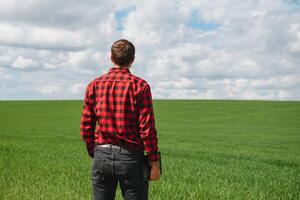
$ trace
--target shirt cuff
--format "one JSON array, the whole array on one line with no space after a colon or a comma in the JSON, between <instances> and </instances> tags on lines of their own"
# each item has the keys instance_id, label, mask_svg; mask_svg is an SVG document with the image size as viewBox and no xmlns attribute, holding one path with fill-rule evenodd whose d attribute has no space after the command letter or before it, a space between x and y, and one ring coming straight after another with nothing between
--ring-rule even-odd
<instances>
[{"instance_id":1,"label":"shirt cuff","mask_svg":"<svg viewBox=\"0 0 300 200\"><path fill-rule=\"evenodd\" d=\"M158 161L159 160L159 156L158 152L150 152L152 153L147 153L148 155L149 160L152 161Z\"/></svg>"},{"instance_id":2,"label":"shirt cuff","mask_svg":"<svg viewBox=\"0 0 300 200\"><path fill-rule=\"evenodd\" d=\"M88 144L93 143L94 143L94 139L92 137L93 133L87 132L82 132L80 133L82 137L82 139L83 141Z\"/></svg>"}]
</instances>

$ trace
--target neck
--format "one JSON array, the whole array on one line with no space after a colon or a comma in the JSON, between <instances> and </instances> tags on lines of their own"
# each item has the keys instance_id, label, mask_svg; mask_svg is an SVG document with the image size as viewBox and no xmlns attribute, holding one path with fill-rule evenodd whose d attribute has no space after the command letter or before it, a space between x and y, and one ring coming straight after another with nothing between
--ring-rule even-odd
<instances>
[{"instance_id":1,"label":"neck","mask_svg":"<svg viewBox=\"0 0 300 200\"><path fill-rule=\"evenodd\" d=\"M120 66L116 64L114 64L114 68L118 68L129 69L131 65L125 66Z\"/></svg>"}]
</instances>

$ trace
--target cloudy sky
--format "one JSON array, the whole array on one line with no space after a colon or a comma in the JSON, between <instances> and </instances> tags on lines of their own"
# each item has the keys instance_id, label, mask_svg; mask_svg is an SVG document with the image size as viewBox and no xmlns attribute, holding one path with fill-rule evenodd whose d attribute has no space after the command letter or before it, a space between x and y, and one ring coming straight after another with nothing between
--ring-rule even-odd
<instances>
[{"instance_id":1,"label":"cloudy sky","mask_svg":"<svg viewBox=\"0 0 300 200\"><path fill-rule=\"evenodd\" d=\"M14 0L6 1L0 0L0 100L17 99L82 99L85 88L89 82L109 69L112 65L110 61L110 46L116 39L127 38L136 45L136 61L130 71L150 82L154 99L252 99L275 100L300 100L300 0L214 0L141 0L131 1L91 0L87 1L69 0Z\"/></svg>"}]
</instances>

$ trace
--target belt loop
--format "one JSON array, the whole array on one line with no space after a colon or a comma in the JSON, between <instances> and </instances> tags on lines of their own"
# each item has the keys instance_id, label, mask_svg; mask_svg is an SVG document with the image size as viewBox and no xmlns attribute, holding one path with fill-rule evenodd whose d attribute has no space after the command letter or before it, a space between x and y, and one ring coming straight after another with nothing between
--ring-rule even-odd
<instances>
[{"instance_id":1,"label":"belt loop","mask_svg":"<svg viewBox=\"0 0 300 200\"><path fill-rule=\"evenodd\" d=\"M112 145L110 144L109 150L111 151L112 149Z\"/></svg>"}]
</instances>

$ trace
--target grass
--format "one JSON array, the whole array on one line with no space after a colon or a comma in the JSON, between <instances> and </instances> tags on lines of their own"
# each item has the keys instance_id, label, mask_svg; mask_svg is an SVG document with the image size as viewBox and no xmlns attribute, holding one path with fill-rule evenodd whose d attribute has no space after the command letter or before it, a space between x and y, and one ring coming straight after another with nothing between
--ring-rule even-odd
<instances>
[{"instance_id":1,"label":"grass","mask_svg":"<svg viewBox=\"0 0 300 200\"><path fill-rule=\"evenodd\" d=\"M183 100L155 100L156 124L159 137L159 146L162 152L164 173L160 182L151 182L150 199L156 200L235 199L300 199L300 102L258 101ZM88 157L79 135L79 124L82 105L82 101L0 101L0 199L6 200L59 199L91 199L90 173L91 161ZM116 199L121 199L120 191Z\"/></svg>"}]
</instances>

